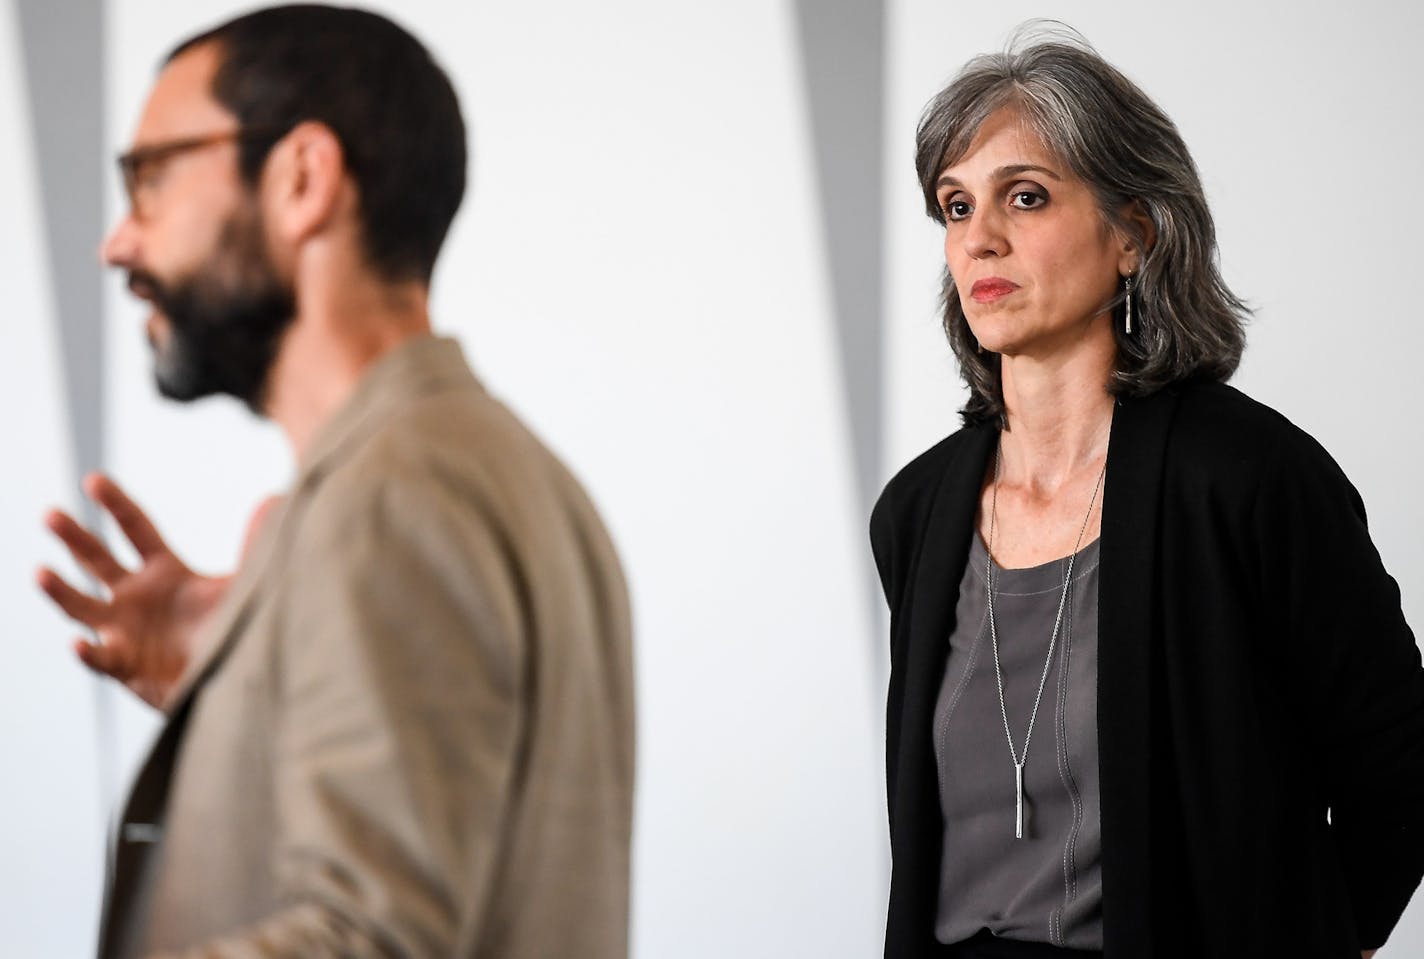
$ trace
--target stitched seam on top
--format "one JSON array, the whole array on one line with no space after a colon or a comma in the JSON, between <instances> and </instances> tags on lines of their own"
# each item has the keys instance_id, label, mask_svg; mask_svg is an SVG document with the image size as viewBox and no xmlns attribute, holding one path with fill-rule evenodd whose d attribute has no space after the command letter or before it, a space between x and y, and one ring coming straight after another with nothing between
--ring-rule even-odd
<instances>
[{"instance_id":1,"label":"stitched seam on top","mask_svg":"<svg viewBox=\"0 0 1424 959\"><path fill-rule=\"evenodd\" d=\"M1008 592L996 588L996 595L1029 596L1050 592L1061 591L1063 579L1059 578L1056 584L1047 586L1043 589L1024 593ZM1101 560L1101 549L1090 565L1076 567L1072 582L1076 582L1097 568ZM994 562L996 586L1003 574L1011 575L1028 570L1037 570L1049 564L1047 563L1032 567L1009 569L1004 569ZM968 566L971 573L983 586L985 570L982 564L971 561ZM1100 537L1071 555L1079 556L1100 541ZM1048 563L1066 564L1068 557L1061 557ZM980 538L978 546L987 553L987 547Z\"/></svg>"},{"instance_id":2,"label":"stitched seam on top","mask_svg":"<svg viewBox=\"0 0 1424 959\"><path fill-rule=\"evenodd\" d=\"M1069 598L1065 595L1064 602L1061 643L1059 656L1055 703L1055 754L1060 780L1067 788L1072 801L1071 774L1067 771L1066 752L1066 681L1071 642L1071 609ZM1070 879L1067 856L1065 847L1064 866L1065 898L1050 912L1050 943L1063 947L1062 916L1066 903Z\"/></svg>"},{"instance_id":3,"label":"stitched seam on top","mask_svg":"<svg viewBox=\"0 0 1424 959\"><path fill-rule=\"evenodd\" d=\"M965 670L952 693L940 722L938 741L936 745L936 755L938 766L937 773L945 767L944 746L947 740L947 726L976 666L983 638L987 630L988 620L988 611L986 607L977 633L969 651Z\"/></svg>"},{"instance_id":4,"label":"stitched seam on top","mask_svg":"<svg viewBox=\"0 0 1424 959\"><path fill-rule=\"evenodd\" d=\"M1073 599L1071 591L1066 603L1063 639L1064 644L1060 678L1060 695L1058 716L1060 732L1060 773L1069 793L1072 810L1072 819L1064 849L1064 866L1065 894L1063 902L1055 912L1059 922L1060 946L1061 942L1061 916L1077 895L1076 844L1081 828L1083 813L1083 804L1068 758L1066 717L1069 692L1068 685L1071 662L1071 645L1073 617Z\"/></svg>"},{"instance_id":5,"label":"stitched seam on top","mask_svg":"<svg viewBox=\"0 0 1424 959\"><path fill-rule=\"evenodd\" d=\"M1063 586L1061 578L1058 583L1041 589L1024 592L1014 592L995 588L995 596L1017 596L1022 597L1043 595L1050 593L1061 593ZM1093 563L1074 575L1070 583L1076 583L1093 572L1098 568L1099 561L1095 559ZM980 576L982 583L982 572Z\"/></svg>"}]
</instances>

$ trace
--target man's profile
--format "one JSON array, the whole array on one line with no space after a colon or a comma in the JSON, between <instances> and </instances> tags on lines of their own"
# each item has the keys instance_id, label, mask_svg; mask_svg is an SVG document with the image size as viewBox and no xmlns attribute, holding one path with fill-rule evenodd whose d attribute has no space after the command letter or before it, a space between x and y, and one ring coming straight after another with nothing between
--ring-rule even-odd
<instances>
[{"instance_id":1,"label":"man's profile","mask_svg":"<svg viewBox=\"0 0 1424 959\"><path fill-rule=\"evenodd\" d=\"M146 322L159 391L178 400L229 394L281 426L298 467L293 487L255 516L244 558L233 578L200 577L173 554L146 515L107 476L88 477L85 490L111 513L140 556L137 569L123 567L98 538L58 511L46 521L106 593L91 597L42 569L39 584L64 611L98 634L75 645L81 659L168 714L119 820L99 946L102 957L626 956L633 748L631 641L626 589L608 536L580 485L518 420L478 384L457 343L431 334L428 307L432 268L465 189L465 130L453 88L421 43L387 19L364 11L304 5L256 10L181 44L162 67L121 168L131 207L105 242L104 257L153 308Z\"/></svg>"}]
</instances>

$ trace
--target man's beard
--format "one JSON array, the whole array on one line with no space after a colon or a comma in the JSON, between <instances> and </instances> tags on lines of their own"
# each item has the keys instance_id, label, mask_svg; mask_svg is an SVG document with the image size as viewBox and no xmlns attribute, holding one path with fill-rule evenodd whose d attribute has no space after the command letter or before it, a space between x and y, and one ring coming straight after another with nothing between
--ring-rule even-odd
<instances>
[{"instance_id":1,"label":"man's beard","mask_svg":"<svg viewBox=\"0 0 1424 959\"><path fill-rule=\"evenodd\" d=\"M169 323L167 341L154 341L154 374L159 393L173 400L189 401L215 394L226 394L241 400L255 413L262 414L271 370L282 338L295 316L295 292L279 277L265 246L262 220L254 203L234 213L224 225L212 256L186 276L165 284L148 271L134 269L129 276L130 287L147 294Z\"/></svg>"}]
</instances>

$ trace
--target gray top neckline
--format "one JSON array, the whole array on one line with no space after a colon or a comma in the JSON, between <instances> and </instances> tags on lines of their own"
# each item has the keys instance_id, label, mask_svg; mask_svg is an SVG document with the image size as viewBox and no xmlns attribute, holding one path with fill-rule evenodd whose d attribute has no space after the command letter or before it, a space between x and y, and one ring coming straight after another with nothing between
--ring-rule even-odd
<instances>
[{"instance_id":1,"label":"gray top neckline","mask_svg":"<svg viewBox=\"0 0 1424 959\"><path fill-rule=\"evenodd\" d=\"M1036 566L1021 568L1004 568L994 561L995 595L1030 595L1052 590L1062 591L1068 556L1064 556ZM1098 566L1101 537L1097 537L1073 555L1073 581L1077 582ZM969 571L976 581L983 585L988 551L982 537L976 533L972 538L969 560Z\"/></svg>"}]
</instances>

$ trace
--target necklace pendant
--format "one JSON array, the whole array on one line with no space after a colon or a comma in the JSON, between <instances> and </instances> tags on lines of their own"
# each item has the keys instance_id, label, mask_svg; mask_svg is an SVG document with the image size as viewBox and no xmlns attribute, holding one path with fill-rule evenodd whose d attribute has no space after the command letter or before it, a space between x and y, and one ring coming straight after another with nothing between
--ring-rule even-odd
<instances>
[{"instance_id":1,"label":"necklace pendant","mask_svg":"<svg viewBox=\"0 0 1424 959\"><path fill-rule=\"evenodd\" d=\"M1015 770L1015 840L1022 839L1024 834L1025 809L1023 771L1037 716L1050 670L1072 580L1073 566L1106 475L1106 457L1100 472L1072 553L1068 558L1064 581L1043 667L1024 739L1022 753L1016 750L1005 699L1003 672L1000 658L994 607L995 586L993 552L997 515L997 495L1002 467L1002 442L995 452L988 536L984 575L986 590L987 620L991 639L998 697L1007 745Z\"/></svg>"},{"instance_id":2,"label":"necklace pendant","mask_svg":"<svg viewBox=\"0 0 1424 959\"><path fill-rule=\"evenodd\" d=\"M1016 795L1015 818L1015 839L1023 839L1024 813L1023 768L1023 762L1015 763Z\"/></svg>"}]
</instances>

